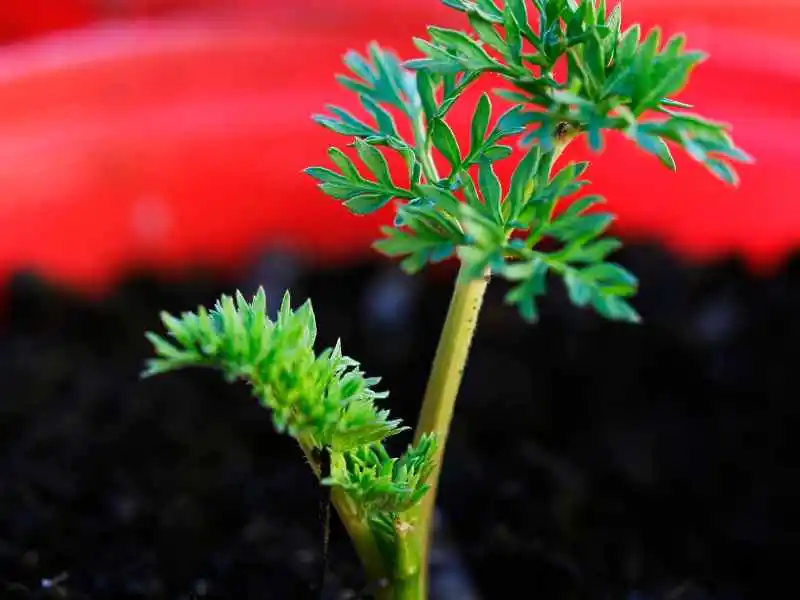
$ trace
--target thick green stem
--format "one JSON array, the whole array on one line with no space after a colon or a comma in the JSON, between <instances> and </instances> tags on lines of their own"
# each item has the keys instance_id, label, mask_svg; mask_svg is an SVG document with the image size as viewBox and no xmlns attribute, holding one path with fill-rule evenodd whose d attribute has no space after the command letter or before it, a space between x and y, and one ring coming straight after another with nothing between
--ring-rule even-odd
<instances>
[{"instance_id":1,"label":"thick green stem","mask_svg":"<svg viewBox=\"0 0 800 600\"><path fill-rule=\"evenodd\" d=\"M425 600L420 571L420 541L413 528L408 522L399 520L395 523L397 559L393 565L387 565L377 544L375 537L366 520L359 516L355 506L344 490L334 487L331 491L331 503L336 510L351 540L364 568L366 577L374 591L374 600ZM316 476L320 478L320 466L314 458L313 445L306 441L300 441L300 446Z\"/></svg>"},{"instance_id":2,"label":"thick green stem","mask_svg":"<svg viewBox=\"0 0 800 600\"><path fill-rule=\"evenodd\" d=\"M393 567L392 577L385 588L379 591L375 596L376 600L424 600L426 596L421 570L420 539L412 525L407 520L398 517L394 524L396 544L396 557Z\"/></svg>"},{"instance_id":3,"label":"thick green stem","mask_svg":"<svg viewBox=\"0 0 800 600\"><path fill-rule=\"evenodd\" d=\"M423 592L427 591L429 549L438 482L446 443L457 396L483 299L489 280L488 276L475 280L457 281L435 356L415 435L415 444L426 433L435 432L438 446L434 469L429 478L431 487L413 513L413 523L416 529L421 551L420 582Z\"/></svg>"},{"instance_id":4,"label":"thick green stem","mask_svg":"<svg viewBox=\"0 0 800 600\"><path fill-rule=\"evenodd\" d=\"M376 541L375 537L368 524L357 512L351 500L341 488L333 487L331 491L331 502L338 514L350 538L362 564L368 581L376 583L387 579L387 567ZM299 444L315 475L320 478L320 469L313 455L312 444L300 440ZM376 599L384 600L377 595Z\"/></svg>"},{"instance_id":5,"label":"thick green stem","mask_svg":"<svg viewBox=\"0 0 800 600\"><path fill-rule=\"evenodd\" d=\"M397 580L393 583L390 593L385 600L425 600L427 595L422 588L422 581L421 574L418 573L415 577L407 579ZM382 600L377 595L375 600Z\"/></svg>"},{"instance_id":6,"label":"thick green stem","mask_svg":"<svg viewBox=\"0 0 800 600\"><path fill-rule=\"evenodd\" d=\"M349 497L341 488L332 488L331 493L331 503L336 510L353 544L357 554L364 568L367 579L371 582L378 582L386 579L386 569L384 561L373 534L365 520L360 517L356 512Z\"/></svg>"},{"instance_id":7,"label":"thick green stem","mask_svg":"<svg viewBox=\"0 0 800 600\"><path fill-rule=\"evenodd\" d=\"M399 518L395 523L396 545L396 559L393 565L387 565L377 544L375 537L366 520L359 516L355 506L344 490L334 487L331 491L331 502L345 527L364 568L366 577L374 591L374 600L424 600L426 597L421 576L421 552L420 539L412 525L406 521ZM320 478L320 466L314 458L313 445L306 441L300 441L300 446L316 476Z\"/></svg>"},{"instance_id":8,"label":"thick green stem","mask_svg":"<svg viewBox=\"0 0 800 600\"><path fill-rule=\"evenodd\" d=\"M460 271L458 277L434 359L432 370L427 385L415 434L415 444L424 434L435 433L438 447L435 459L436 465L428 480L431 487L417 507L411 511L410 520L419 538L420 558L420 581L421 599L427 599L429 559L434 511L436 500L440 473L450 426L459 389L480 310L489 279L489 274L478 280L464 280ZM561 130L557 135L553 158L553 164L578 132Z\"/></svg>"}]
</instances>

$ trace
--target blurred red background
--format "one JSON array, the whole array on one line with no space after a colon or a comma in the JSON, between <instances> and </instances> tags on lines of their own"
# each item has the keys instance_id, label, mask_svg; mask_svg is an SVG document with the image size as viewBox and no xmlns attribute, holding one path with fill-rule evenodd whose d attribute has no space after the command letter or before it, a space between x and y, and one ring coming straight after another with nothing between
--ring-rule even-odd
<instances>
[{"instance_id":1,"label":"blurred red background","mask_svg":"<svg viewBox=\"0 0 800 600\"><path fill-rule=\"evenodd\" d=\"M346 141L317 127L309 118L328 102L354 108L357 101L334 82L346 49L363 50L372 39L409 57L415 53L410 38L423 33L426 24L463 26L463 16L433 0L381 3L370 0L296 0L280 3L264 0L60 0L25 0L0 6L0 279L23 267L88 291L105 289L124 270L144 266L168 269L199 263L226 269L265 247L293 248L319 260L343 260L367 254L379 224L391 219L391 210L371 218L353 217L334 201L321 195L301 169L325 161L326 146ZM734 124L735 141L757 159L757 164L740 168L742 186L730 190L680 154L676 175L623 139L609 138L605 153L593 157L589 177L619 215L618 230L624 237L657 239L695 260L735 252L745 255L753 268L770 269L800 244L799 186L791 172L800 162L800 33L800 5L792 0L672 0L625 0L624 21L661 26L669 34L684 30L691 46L709 51L711 58L698 69L681 99L695 104L699 113ZM453 114L454 128L467 131L470 105ZM567 155L587 152L577 143Z\"/></svg>"}]
</instances>

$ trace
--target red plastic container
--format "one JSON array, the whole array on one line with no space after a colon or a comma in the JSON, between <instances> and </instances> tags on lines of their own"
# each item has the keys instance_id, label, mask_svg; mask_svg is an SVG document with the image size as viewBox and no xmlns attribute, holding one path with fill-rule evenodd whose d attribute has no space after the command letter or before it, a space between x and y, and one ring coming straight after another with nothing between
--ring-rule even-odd
<instances>
[{"instance_id":1,"label":"red plastic container","mask_svg":"<svg viewBox=\"0 0 800 600\"><path fill-rule=\"evenodd\" d=\"M378 225L392 218L390 212L371 218L352 217L334 201L321 195L301 169L325 161L325 147L346 141L317 127L308 117L328 103L354 107L355 99L332 80L345 50L364 47L372 38L409 56L414 53L409 37L422 32L426 23L462 25L462 16L430 0L384 3L361 0L304 0L314 11L301 13L299 3L260 8L257 3L243 11L186 13L168 18L96 24L5 46L0 57L0 278L19 268L35 268L51 278L89 290L104 288L122 271L144 264L168 269L199 262L221 267L231 266L256 249L267 245L290 246L318 259L339 260L368 253ZM730 191L684 156L678 156L679 174L672 174L625 140L609 137L607 152L594 158L589 176L619 216L621 234L656 238L695 258L733 251L744 253L756 267L770 267L800 242L800 213L792 201L798 190L790 169L800 162L800 146L793 142L800 130L796 101L800 98L800 41L788 23L800 26L800 10L786 6L781 20L769 18L769 0L752 14L747 6L709 0L695 3L627 0L626 20L662 24L667 32L686 31L691 45L708 50L713 58L699 68L683 99L697 104L699 112L734 123L737 143L757 158L759 164L742 168L742 188ZM469 105L453 114L454 128L467 132ZM567 156L584 151L577 143Z\"/></svg>"}]
</instances>

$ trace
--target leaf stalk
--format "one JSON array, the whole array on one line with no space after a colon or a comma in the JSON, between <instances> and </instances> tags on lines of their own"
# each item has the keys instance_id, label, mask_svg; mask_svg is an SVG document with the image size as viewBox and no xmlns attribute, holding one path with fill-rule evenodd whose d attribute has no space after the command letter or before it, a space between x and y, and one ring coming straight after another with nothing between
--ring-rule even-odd
<instances>
[{"instance_id":1,"label":"leaf stalk","mask_svg":"<svg viewBox=\"0 0 800 600\"><path fill-rule=\"evenodd\" d=\"M458 275L435 355L415 433L415 444L426 434L435 433L437 441L437 453L434 463L434 468L428 480L431 487L417 506L411 512L411 520L420 539L420 587L427 591L429 575L428 571L434 512L443 458L459 390L480 311L490 278L489 272L479 279L464 279L462 265ZM572 132L555 139L552 166L576 135Z\"/></svg>"}]
</instances>

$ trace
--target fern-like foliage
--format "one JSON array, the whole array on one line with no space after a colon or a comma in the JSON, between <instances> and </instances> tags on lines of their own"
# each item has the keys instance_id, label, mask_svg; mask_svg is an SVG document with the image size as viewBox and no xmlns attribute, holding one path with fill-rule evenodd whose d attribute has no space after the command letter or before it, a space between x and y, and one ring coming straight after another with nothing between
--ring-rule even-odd
<instances>
[{"instance_id":1,"label":"fern-like foliage","mask_svg":"<svg viewBox=\"0 0 800 600\"><path fill-rule=\"evenodd\" d=\"M637 278L611 259L621 242L606 235L614 215L599 210L601 197L581 195L588 162L573 162L556 169L555 162L567 141L584 134L594 152L602 150L607 132L622 134L674 170L673 148L677 146L729 185L738 183L732 162L752 160L730 139L729 127L686 111L691 107L675 99L704 54L686 50L682 35L663 42L657 29L643 37L638 25L623 29L621 2L608 11L605 0L442 0L465 15L465 31L430 27L427 38L414 40L422 55L405 63L373 43L364 56L352 51L343 58L349 72L337 79L357 96L365 117L332 105L314 119L321 125L348 138L347 147L328 149L329 164L306 169L323 191L360 216L394 204L396 219L374 246L385 255L399 258L403 269L411 274L432 263L456 256L462 264L461 277L475 280L489 272L511 283L506 299L529 321L537 318L537 298L545 293L548 275L562 280L573 303L615 320L638 322L639 316L629 302L637 288ZM324 484L338 489L333 503L346 511L345 521L363 560L381 554L375 578L416 576L414 569L399 576L397 566L414 566L414 510L428 490L428 479L436 468L437 438L425 435L397 459L389 455L383 442L405 428L376 403L387 396L339 346L316 352L316 323L310 302L293 309L287 292L274 321L268 316L264 291L260 290L250 302L240 294L222 297L213 309L161 316L168 335L147 333L157 356L147 364L146 376L192 366L218 368L228 380L246 380L259 402L271 411L275 428L296 438ZM506 86L494 93L512 104L498 116L489 93L482 94L475 104L467 144L462 146L446 119L469 87L487 73L500 78ZM505 189L495 172L496 163L518 157L511 179ZM406 166L404 174L390 172L388 155L398 155ZM327 453L329 470L314 462ZM408 122L399 128L397 116ZM448 165L440 174L436 164Z\"/></svg>"},{"instance_id":2,"label":"fern-like foliage","mask_svg":"<svg viewBox=\"0 0 800 600\"><path fill-rule=\"evenodd\" d=\"M275 320L268 318L265 293L261 288L249 303L241 293L222 297L210 312L202 307L175 317L163 312L162 320L167 332L166 338L150 331L147 335L157 355L147 363L144 377L188 367L208 367L220 370L229 381L246 380L261 404L270 410L276 430L291 435L311 454L314 450L330 452L330 473L321 480L323 484L342 488L353 500L358 511L369 520L392 519L418 502L427 490L425 479L433 467L433 457L436 447L434 438L426 437L399 458L391 458L383 447L383 440L404 430L399 419L390 419L388 410L379 409L375 403L388 395L375 389L380 379L366 377L355 360L343 355L340 344L319 353L315 352L316 323L311 303L307 302L294 311L291 307L290 295L286 292Z\"/></svg>"},{"instance_id":3,"label":"fern-like foliage","mask_svg":"<svg viewBox=\"0 0 800 600\"><path fill-rule=\"evenodd\" d=\"M355 450L332 456L331 475L323 482L344 488L355 500L358 508L368 514L395 514L407 511L420 501L429 487L426 482L433 468L433 457L436 450L435 436L427 435L422 437L416 447L410 447L400 458L391 458L381 443L362 446Z\"/></svg>"},{"instance_id":4,"label":"fern-like foliage","mask_svg":"<svg viewBox=\"0 0 800 600\"><path fill-rule=\"evenodd\" d=\"M590 306L608 318L636 322L640 318L627 301L637 290L637 278L608 259L620 242L603 237L614 216L593 210L603 199L579 197L586 163L571 164L551 174L557 145L566 137L586 135L593 150L601 151L605 132L618 131L673 170L675 165L670 146L680 147L726 183L738 183L731 162L752 160L732 142L727 126L685 111L692 107L674 99L705 54L685 49L686 39L679 34L662 43L658 28L643 37L638 24L623 30L621 2L608 11L606 1L550 0L444 0L445 4L465 14L465 31L430 26L427 38L414 40L423 56L405 62L374 44L364 57L352 51L344 57L349 73L337 79L357 95L369 118L361 119L340 107L328 107L328 113L314 117L318 123L353 140L354 155L336 147L328 151L333 166L308 168L323 190L357 214L371 213L395 201L397 219L374 246L382 253L402 259L401 268L411 273L457 254L468 277L482 277L487 268L514 284L507 297L528 321L537 318L536 297L544 293L548 273L562 279L575 305ZM490 95L483 93L474 108L468 148L461 148L446 118L464 91L484 74L497 75L509 85L495 93L513 104L495 119ZM519 163L508 189L503 189L493 165L514 155L512 141L529 150ZM407 165L408 183L392 180L385 154L399 153ZM413 135L404 138L393 118L398 113L409 121ZM447 173L438 174L431 153L439 154L448 165ZM545 251L541 241L556 241L556 251ZM558 62L566 63L566 74L556 77Z\"/></svg>"}]
</instances>

